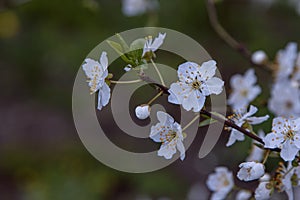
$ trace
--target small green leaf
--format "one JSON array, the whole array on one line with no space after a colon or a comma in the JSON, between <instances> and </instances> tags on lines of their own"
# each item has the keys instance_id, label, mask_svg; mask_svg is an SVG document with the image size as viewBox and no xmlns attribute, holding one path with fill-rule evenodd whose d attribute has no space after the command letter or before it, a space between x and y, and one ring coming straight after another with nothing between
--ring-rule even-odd
<instances>
[{"instance_id":1,"label":"small green leaf","mask_svg":"<svg viewBox=\"0 0 300 200\"><path fill-rule=\"evenodd\" d=\"M211 118L208 119L206 119L202 121L199 123L199 127L203 127L214 123L218 121Z\"/></svg>"},{"instance_id":2,"label":"small green leaf","mask_svg":"<svg viewBox=\"0 0 300 200\"><path fill-rule=\"evenodd\" d=\"M107 42L119 55L123 55L124 53L123 54L123 49L121 45L118 43L113 41L107 40Z\"/></svg>"},{"instance_id":3,"label":"small green leaf","mask_svg":"<svg viewBox=\"0 0 300 200\"><path fill-rule=\"evenodd\" d=\"M121 35L117 33L116 35L120 41L121 43L122 49L123 47L124 52L128 52L129 51L129 47Z\"/></svg>"},{"instance_id":4,"label":"small green leaf","mask_svg":"<svg viewBox=\"0 0 300 200\"><path fill-rule=\"evenodd\" d=\"M213 114L223 119L223 120L227 120L225 116L224 116L219 113L215 112L210 112Z\"/></svg>"},{"instance_id":5,"label":"small green leaf","mask_svg":"<svg viewBox=\"0 0 300 200\"><path fill-rule=\"evenodd\" d=\"M133 63L126 55L125 53L124 55L124 50L120 44L116 42L108 40L107 41L107 42L120 56L125 62L129 64L133 64Z\"/></svg>"}]
</instances>

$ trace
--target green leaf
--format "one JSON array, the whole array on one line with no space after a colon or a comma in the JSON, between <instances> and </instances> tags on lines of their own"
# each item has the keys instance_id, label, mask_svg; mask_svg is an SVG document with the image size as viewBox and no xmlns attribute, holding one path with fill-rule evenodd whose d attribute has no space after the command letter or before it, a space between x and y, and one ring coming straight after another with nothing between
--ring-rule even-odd
<instances>
[{"instance_id":1,"label":"green leaf","mask_svg":"<svg viewBox=\"0 0 300 200\"><path fill-rule=\"evenodd\" d=\"M121 35L117 33L116 35L120 41L121 43L122 49L123 47L124 52L128 52L129 51L129 47Z\"/></svg>"},{"instance_id":2,"label":"green leaf","mask_svg":"<svg viewBox=\"0 0 300 200\"><path fill-rule=\"evenodd\" d=\"M125 53L124 55L124 50L120 44L116 42L108 40L107 41L107 42L120 56L125 62L129 64L133 64L133 63L126 55Z\"/></svg>"},{"instance_id":3,"label":"green leaf","mask_svg":"<svg viewBox=\"0 0 300 200\"><path fill-rule=\"evenodd\" d=\"M211 118L208 119L206 119L202 121L199 123L199 127L203 127L214 123L218 121Z\"/></svg>"},{"instance_id":4,"label":"green leaf","mask_svg":"<svg viewBox=\"0 0 300 200\"><path fill-rule=\"evenodd\" d=\"M119 55L123 55L124 53L123 54L123 49L121 45L118 43L113 41L107 40L107 42Z\"/></svg>"},{"instance_id":5,"label":"green leaf","mask_svg":"<svg viewBox=\"0 0 300 200\"><path fill-rule=\"evenodd\" d=\"M227 120L225 116L224 116L219 113L215 112L210 112L213 114L223 119L223 120Z\"/></svg>"}]
</instances>

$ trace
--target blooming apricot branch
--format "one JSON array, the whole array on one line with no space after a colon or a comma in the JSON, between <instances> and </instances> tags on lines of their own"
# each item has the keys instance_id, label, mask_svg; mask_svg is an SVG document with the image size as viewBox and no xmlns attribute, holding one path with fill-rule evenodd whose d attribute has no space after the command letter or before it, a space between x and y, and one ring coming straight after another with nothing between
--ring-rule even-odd
<instances>
[{"instance_id":1,"label":"blooming apricot branch","mask_svg":"<svg viewBox=\"0 0 300 200\"><path fill-rule=\"evenodd\" d=\"M205 109L206 100L208 96L221 94L224 87L224 81L216 76L217 64L215 60L209 60L200 64L191 61L187 61L178 65L177 73L178 81L171 83L169 88L164 81L163 75L154 61L156 57L156 52L163 44L166 34L160 33L153 41L152 36L137 39L128 46L119 34L120 43L108 41L109 45L116 51L125 62L125 73L132 70L137 71L137 80L119 81L112 80L113 75L108 72L108 57L106 51L102 52L99 61L87 58L82 66L82 68L86 75L91 94L98 92L98 111L109 103L110 97L110 84L135 84L143 81L157 89L158 93L146 103L136 106L135 111L136 117L141 120L147 119L151 112L151 104L164 94L168 96L168 103L179 105L187 111L195 113L195 117L184 126L174 120L173 116L160 110L156 114L158 121L149 131L149 138L156 142L161 144L156 154L169 160L179 151L181 161L186 157L184 139L189 136L184 131L202 116L208 118L210 123L218 121L226 125L225 130L230 132L226 147L234 145L237 141L241 142L245 140L245 135L252 139L252 148L249 156L240 164L237 178L242 181L258 181L259 185L253 194L256 199L268 199L276 190L280 192L285 191L291 200L293 197L293 186L300 183L294 184L294 180L300 178L299 156L300 144L300 54L295 43L289 43L285 49L279 51L275 62L269 61L265 53L259 52L254 57L255 62L261 61L271 63L272 68L267 68L274 73L274 82L268 105L269 110L274 113L272 128L267 135L261 130L256 133L254 128L270 119L270 115L255 116L259 109L251 103L263 92L258 83L254 69L247 70L244 75L236 74L231 77L230 84L232 91L229 96L228 103L233 111L232 115L226 117L219 114ZM224 199L234 189L233 173L223 166L216 168L214 173L208 176L207 186L213 193L210 199ZM269 177L266 164L271 153L286 162L282 164L278 163L276 174ZM228 40L231 46L238 48L238 43L234 40L218 25L217 31L224 32L224 40ZM159 78L159 82L155 81L146 74L149 67L153 67ZM236 197L251 198L252 192L241 188ZM286 95L278 97L278 92ZM208 0L209 8L213 2ZM243 54L250 53L245 49ZM204 126L200 122L199 126Z\"/></svg>"}]
</instances>

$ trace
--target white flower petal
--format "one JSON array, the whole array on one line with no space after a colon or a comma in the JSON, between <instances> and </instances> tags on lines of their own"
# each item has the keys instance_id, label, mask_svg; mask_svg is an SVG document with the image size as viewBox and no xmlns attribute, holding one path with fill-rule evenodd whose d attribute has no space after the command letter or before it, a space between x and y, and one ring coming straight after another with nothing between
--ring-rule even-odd
<instances>
[{"instance_id":1,"label":"white flower petal","mask_svg":"<svg viewBox=\"0 0 300 200\"><path fill-rule=\"evenodd\" d=\"M263 137L263 142L265 143L264 147L269 148L275 148L279 147L279 146L284 140L284 139L283 135L280 134L270 133L269 134L268 133L264 139Z\"/></svg>"},{"instance_id":2,"label":"white flower petal","mask_svg":"<svg viewBox=\"0 0 300 200\"><path fill-rule=\"evenodd\" d=\"M180 159L183 160L184 160L185 156L185 148L182 142L179 140L177 143L177 149L179 150L180 154Z\"/></svg>"},{"instance_id":3,"label":"white flower petal","mask_svg":"<svg viewBox=\"0 0 300 200\"><path fill-rule=\"evenodd\" d=\"M245 138L245 136L240 132L234 129L231 131L231 133L229 139L226 145L228 147L235 143L237 141L243 141Z\"/></svg>"},{"instance_id":4,"label":"white flower petal","mask_svg":"<svg viewBox=\"0 0 300 200\"><path fill-rule=\"evenodd\" d=\"M248 85L252 85L256 83L257 81L257 76L256 78L254 69L249 69L245 72L244 79L245 83L250 84Z\"/></svg>"},{"instance_id":5,"label":"white flower petal","mask_svg":"<svg viewBox=\"0 0 300 200\"><path fill-rule=\"evenodd\" d=\"M98 98L98 110L100 110L109 103L110 95L110 89L109 87L105 82L99 91Z\"/></svg>"},{"instance_id":6,"label":"white flower petal","mask_svg":"<svg viewBox=\"0 0 300 200\"><path fill-rule=\"evenodd\" d=\"M217 68L216 65L216 61L212 60L209 60L209 61L202 63L201 67L198 70L202 78L202 79L207 80L211 78L215 75L215 72Z\"/></svg>"},{"instance_id":7,"label":"white flower petal","mask_svg":"<svg viewBox=\"0 0 300 200\"><path fill-rule=\"evenodd\" d=\"M174 154L176 153L176 149L175 146L172 146L168 143L164 144L162 144L158 152L158 156L162 156L166 158L167 159L171 159Z\"/></svg>"},{"instance_id":8,"label":"white flower petal","mask_svg":"<svg viewBox=\"0 0 300 200\"><path fill-rule=\"evenodd\" d=\"M223 89L224 83L225 82L220 79L216 77L212 77L214 78L209 79L206 83L207 88L208 86L209 94L217 94L217 95L221 93Z\"/></svg>"},{"instance_id":9,"label":"white flower petal","mask_svg":"<svg viewBox=\"0 0 300 200\"><path fill-rule=\"evenodd\" d=\"M237 177L241 180L245 181L249 181L253 180L258 179L263 176L265 172L264 169L264 165L260 163L257 163L252 161L250 162L246 162L242 163L239 165L240 169L237 174Z\"/></svg>"},{"instance_id":10,"label":"white flower petal","mask_svg":"<svg viewBox=\"0 0 300 200\"><path fill-rule=\"evenodd\" d=\"M103 51L100 58L100 62L102 66L104 71L108 68L108 63L107 52Z\"/></svg>"},{"instance_id":11,"label":"white flower petal","mask_svg":"<svg viewBox=\"0 0 300 200\"><path fill-rule=\"evenodd\" d=\"M246 120L251 124L254 125L259 124L268 120L269 119L269 115L264 115L266 116L258 117L250 117Z\"/></svg>"},{"instance_id":12,"label":"white flower petal","mask_svg":"<svg viewBox=\"0 0 300 200\"><path fill-rule=\"evenodd\" d=\"M288 140L283 143L283 146L280 153L281 158L283 158L283 160L287 161L291 161L295 159L295 157L299 150L294 144L291 144L289 140Z\"/></svg>"},{"instance_id":13,"label":"white flower petal","mask_svg":"<svg viewBox=\"0 0 300 200\"><path fill-rule=\"evenodd\" d=\"M258 200L269 200L271 196L271 189L270 189L266 186L270 183L268 182L261 182L258 187L255 191L255 199Z\"/></svg>"},{"instance_id":14,"label":"white flower petal","mask_svg":"<svg viewBox=\"0 0 300 200\"><path fill-rule=\"evenodd\" d=\"M178 72L177 72L179 80L182 82L192 83L195 78L196 78L198 69L199 69L199 65L197 63L191 62L186 62L184 63L179 65L178 68Z\"/></svg>"},{"instance_id":15,"label":"white flower petal","mask_svg":"<svg viewBox=\"0 0 300 200\"><path fill-rule=\"evenodd\" d=\"M152 50L152 51L156 51L163 43L166 36L166 33L159 33L158 37L154 39L154 40L151 46Z\"/></svg>"}]
</instances>

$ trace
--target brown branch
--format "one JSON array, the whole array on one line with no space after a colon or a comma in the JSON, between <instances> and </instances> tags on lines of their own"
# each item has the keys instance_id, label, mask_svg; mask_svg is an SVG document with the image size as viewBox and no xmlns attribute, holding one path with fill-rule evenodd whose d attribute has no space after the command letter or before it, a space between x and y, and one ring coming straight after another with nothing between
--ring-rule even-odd
<instances>
[{"instance_id":1,"label":"brown branch","mask_svg":"<svg viewBox=\"0 0 300 200\"><path fill-rule=\"evenodd\" d=\"M262 139L256 135L250 132L249 131L238 126L230 120L224 119L221 117L204 109L203 108L200 112L200 113L205 115L216 120L220 122L224 122L224 124L241 132L251 138L264 145L264 143Z\"/></svg>"},{"instance_id":2,"label":"brown branch","mask_svg":"<svg viewBox=\"0 0 300 200\"><path fill-rule=\"evenodd\" d=\"M230 127L239 131L245 135L264 145L264 143L262 139L256 135L243 128L238 126L234 123L231 121L227 119L223 119L223 118L219 116L204 109L203 108L200 112L200 113L216 120L222 123L223 123L229 127ZM154 85L166 94L169 94L168 89L169 91L169 88L160 84L143 73L141 74L139 74L140 79L150 84L152 84ZM276 148L274 149L270 149L270 150L278 152L280 152L280 149ZM267 149L269 148L264 148Z\"/></svg>"},{"instance_id":3,"label":"brown branch","mask_svg":"<svg viewBox=\"0 0 300 200\"><path fill-rule=\"evenodd\" d=\"M252 54L251 51L246 48L246 46L234 39L223 27L220 23L218 19L217 13L214 0L207 0L207 10L211 26L213 27L215 31L224 42L239 53L245 58L253 65L263 69L269 72L272 71L272 67L270 65L264 64L257 64L253 62L252 61L251 56L252 58Z\"/></svg>"}]
</instances>

